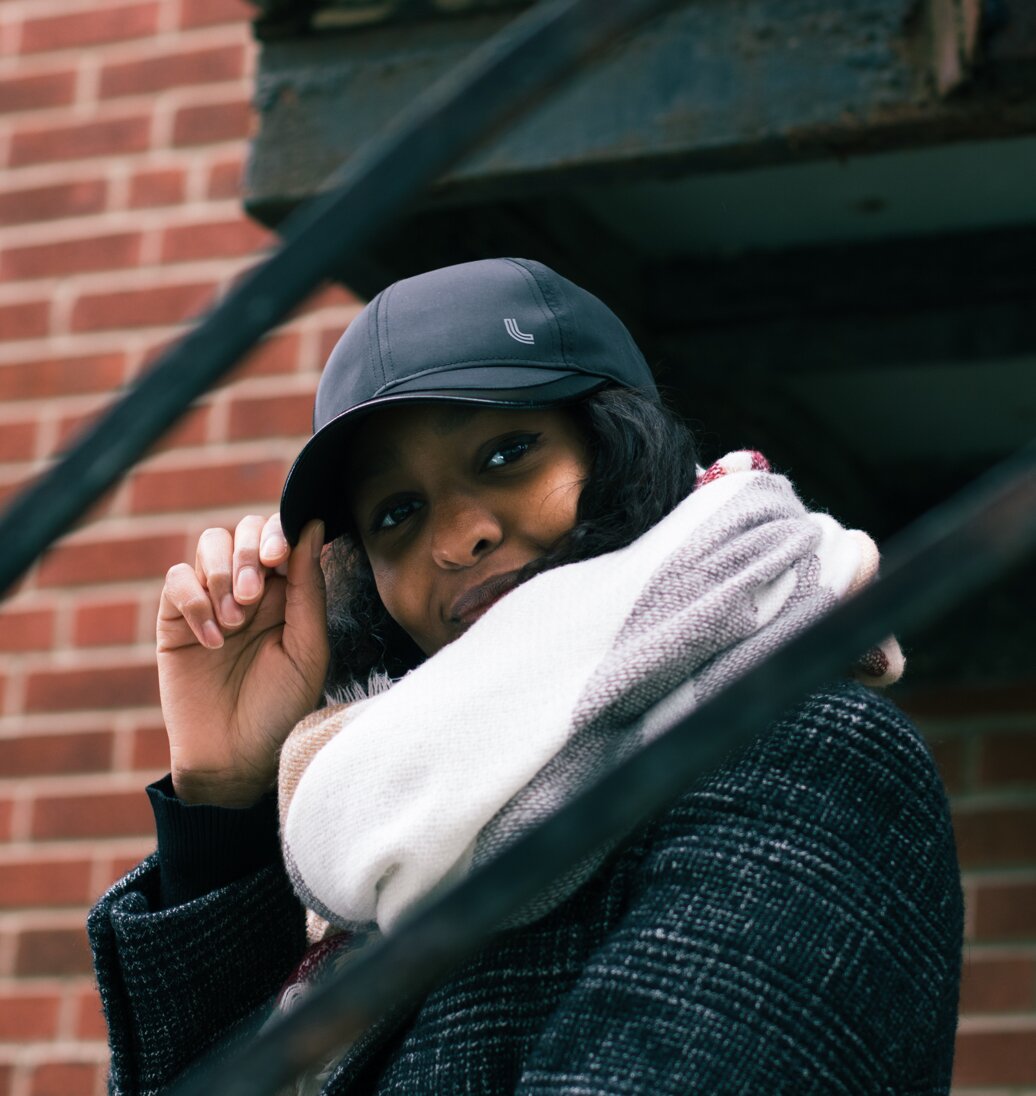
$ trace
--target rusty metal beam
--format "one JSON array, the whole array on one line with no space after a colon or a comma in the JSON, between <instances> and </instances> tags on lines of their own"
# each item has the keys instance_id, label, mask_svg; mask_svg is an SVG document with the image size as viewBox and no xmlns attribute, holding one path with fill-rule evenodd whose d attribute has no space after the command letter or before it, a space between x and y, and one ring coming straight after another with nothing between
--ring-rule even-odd
<instances>
[{"instance_id":1,"label":"rusty metal beam","mask_svg":"<svg viewBox=\"0 0 1036 1096\"><path fill-rule=\"evenodd\" d=\"M1007 4L1004 17L981 22L980 0L862 0L833 6L828 0L688 0L597 68L577 75L565 92L453 170L438 186L438 200L467 205L590 181L652 177L982 137L1036 133L1036 96L1024 92L1036 79L1036 52L1026 4ZM319 186L328 171L381 127L394 111L501 24L504 15L477 11L468 15L394 23L264 43L257 88L261 119L246 186L246 205L253 214L271 223Z\"/></svg>"}]
</instances>

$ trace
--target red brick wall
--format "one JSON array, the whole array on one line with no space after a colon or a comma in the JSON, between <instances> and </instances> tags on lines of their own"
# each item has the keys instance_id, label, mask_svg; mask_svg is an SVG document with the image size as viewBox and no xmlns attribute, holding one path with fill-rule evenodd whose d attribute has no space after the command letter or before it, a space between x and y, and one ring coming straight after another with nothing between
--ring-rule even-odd
<instances>
[{"instance_id":1,"label":"red brick wall","mask_svg":"<svg viewBox=\"0 0 1036 1096\"><path fill-rule=\"evenodd\" d=\"M956 1093L1036 1093L1036 687L1030 682L1013 686L949 687L906 691L901 700L929 737L950 794L964 885L966 910L964 970L954 1078Z\"/></svg>"},{"instance_id":2,"label":"red brick wall","mask_svg":"<svg viewBox=\"0 0 1036 1096\"><path fill-rule=\"evenodd\" d=\"M275 506L283 473L306 431L316 371L356 304L341 290L328 290L265 343L229 382L203 401L143 465L95 508L81 528L57 546L0 610L0 1096L77 1096L103 1090L105 1050L82 929L91 899L152 847L151 822L141 787L167 766L153 667L153 620L163 573L173 563L190 557L201 529ZM240 214L239 181L247 137L254 53L242 0L0 0L0 500L31 477L68 438L271 239ZM1036 693L997 691L965 698L917 697L914 708L934 737L955 799L969 899L969 948L959 1075L961 1083L989 1093L1036 1084Z\"/></svg>"},{"instance_id":3,"label":"red brick wall","mask_svg":"<svg viewBox=\"0 0 1036 1096\"><path fill-rule=\"evenodd\" d=\"M149 810L140 789L167 766L153 661L154 615L163 574L172 563L193 557L193 544L206 525L233 523L243 512L274 510L285 468L307 431L318 366L357 305L342 290L328 290L267 341L229 382L194 409L135 474L113 491L0 608L0 1096L75 1096L103 1091L106 1054L82 924L89 901L154 846ZM246 150L255 52L243 0L0 0L0 500L28 478L272 239L240 212L239 182Z\"/></svg>"}]
</instances>

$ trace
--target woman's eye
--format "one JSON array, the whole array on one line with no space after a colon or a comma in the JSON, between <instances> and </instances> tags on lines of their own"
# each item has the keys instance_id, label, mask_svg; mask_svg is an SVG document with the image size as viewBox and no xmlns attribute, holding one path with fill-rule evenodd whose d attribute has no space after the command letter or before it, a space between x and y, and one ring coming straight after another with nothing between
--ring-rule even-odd
<instances>
[{"instance_id":1,"label":"woman's eye","mask_svg":"<svg viewBox=\"0 0 1036 1096\"><path fill-rule=\"evenodd\" d=\"M485 468L500 468L521 459L536 443L539 435L530 435L512 440L494 450L485 462Z\"/></svg>"},{"instance_id":2,"label":"woman's eye","mask_svg":"<svg viewBox=\"0 0 1036 1096\"><path fill-rule=\"evenodd\" d=\"M375 531L394 528L401 524L424 504L415 499L396 504L380 512L376 515L373 527Z\"/></svg>"}]
</instances>

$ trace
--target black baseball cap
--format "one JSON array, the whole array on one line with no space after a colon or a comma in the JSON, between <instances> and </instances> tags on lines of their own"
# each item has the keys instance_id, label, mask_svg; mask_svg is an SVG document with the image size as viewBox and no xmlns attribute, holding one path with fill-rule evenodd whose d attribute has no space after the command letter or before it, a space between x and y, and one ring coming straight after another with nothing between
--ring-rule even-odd
<instances>
[{"instance_id":1,"label":"black baseball cap","mask_svg":"<svg viewBox=\"0 0 1036 1096\"><path fill-rule=\"evenodd\" d=\"M342 335L326 363L316 394L313 434L290 469L281 498L281 521L286 538L294 546L307 522L320 517L328 542L347 530L343 497L348 471L343 465L345 442L356 423L371 412L405 403L444 401L503 408L536 408L566 404L610 383L637 389L659 400L651 370L621 320L596 297L537 261L500 257L441 268L393 283L373 298Z\"/></svg>"}]
</instances>

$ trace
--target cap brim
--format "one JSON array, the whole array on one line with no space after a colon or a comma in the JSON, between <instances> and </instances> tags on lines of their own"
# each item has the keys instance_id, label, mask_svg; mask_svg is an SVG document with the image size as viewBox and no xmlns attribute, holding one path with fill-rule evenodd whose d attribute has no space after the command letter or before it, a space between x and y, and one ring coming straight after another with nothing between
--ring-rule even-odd
<instances>
[{"instance_id":1,"label":"cap brim","mask_svg":"<svg viewBox=\"0 0 1036 1096\"><path fill-rule=\"evenodd\" d=\"M497 408L538 408L563 405L574 401L612 382L607 377L582 374L568 374L550 382L510 389L439 389L419 391L397 391L365 402L337 416L314 434L302 449L287 475L280 503L281 524L288 544L296 545L306 524L318 518L325 523L325 544L347 531L348 521L345 510L347 472L342 459L347 438L356 425L371 413L402 404L446 402Z\"/></svg>"}]
</instances>

